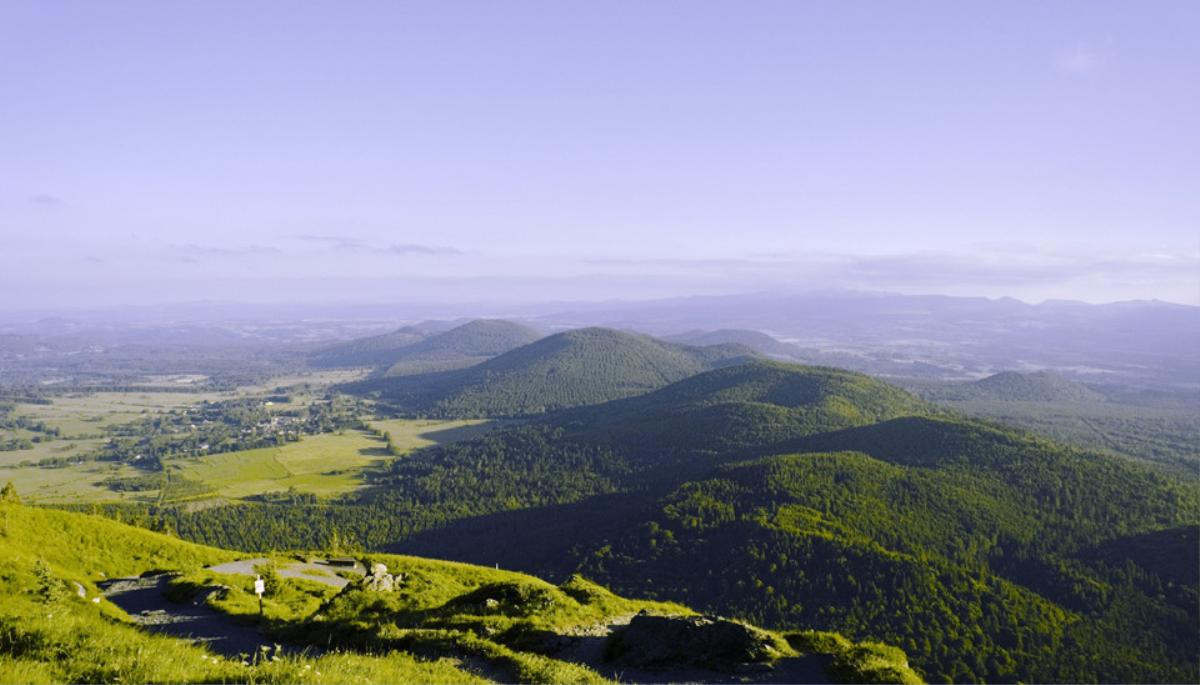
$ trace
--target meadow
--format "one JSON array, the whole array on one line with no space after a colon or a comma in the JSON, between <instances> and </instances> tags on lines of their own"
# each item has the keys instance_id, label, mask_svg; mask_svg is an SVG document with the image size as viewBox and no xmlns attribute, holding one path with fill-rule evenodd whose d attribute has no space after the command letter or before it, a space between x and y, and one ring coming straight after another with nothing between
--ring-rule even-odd
<instances>
[{"instance_id":1,"label":"meadow","mask_svg":"<svg viewBox=\"0 0 1200 685\"><path fill-rule=\"evenodd\" d=\"M111 392L77 393L53 396L50 404L19 404L15 414L19 416L25 416L59 430L62 438L75 438L98 437L107 429L150 414L168 411L208 401L216 401L234 398L238 393L228 392Z\"/></svg>"},{"instance_id":2,"label":"meadow","mask_svg":"<svg viewBox=\"0 0 1200 685\"><path fill-rule=\"evenodd\" d=\"M314 435L281 446L222 453L191 459L174 459L167 462L162 476L187 486L169 491L167 499L223 498L239 499L292 489L327 499L353 491L365 485L364 473L393 457L384 439L374 434L376 430L390 435L398 453L403 454L422 447L468 439L496 428L496 422L453 420L448 421L393 419L369 422L370 431L348 429L334 433ZM0 483L12 481L29 501L47 504L116 501L158 502L162 488L125 492L113 491L103 484L104 479L157 476L130 466L108 462L84 461L57 468L17 467L21 461L83 453L103 442L99 439L50 441L36 444L34 449L0 452Z\"/></svg>"}]
</instances>

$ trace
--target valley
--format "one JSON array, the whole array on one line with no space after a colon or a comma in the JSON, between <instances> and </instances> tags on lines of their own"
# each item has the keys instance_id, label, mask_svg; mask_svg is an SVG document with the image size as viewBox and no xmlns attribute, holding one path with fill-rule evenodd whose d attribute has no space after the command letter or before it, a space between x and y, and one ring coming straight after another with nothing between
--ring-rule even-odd
<instances>
[{"instance_id":1,"label":"valley","mask_svg":"<svg viewBox=\"0 0 1200 685\"><path fill-rule=\"evenodd\" d=\"M307 365L230 387L197 386L156 392L150 375L123 389L14 385L4 401L8 449L0 453L0 481L11 481L24 502L118 520L246 557L296 549L309 557L352 555L402 567L400 554L511 569L566 587L580 576L617 592L747 621L786 636L814 630L896 646L919 678L933 682L1125 680L1186 681L1200 666L1188 647L1196 638L1200 565L1191 543L1200 541L1200 484L1192 477L1198 462L1186 394L1083 383L1051 372L1003 372L973 380L893 379L797 362L778 339L742 331L694 331L668 339L597 327L554 333L488 320L418 324L368 338L310 348ZM415 638L363 634L355 649L384 644L442 659L497 653L456 637L436 649ZM313 593L272 610L283 623L303 622L333 596L296 573L288 577ZM173 584L236 586L243 581L192 569ZM598 678L636 674L593 660L584 665ZM212 606L236 616L251 611L244 598ZM584 672L545 671L583 682ZM504 638L500 650L527 644Z\"/></svg>"}]
</instances>

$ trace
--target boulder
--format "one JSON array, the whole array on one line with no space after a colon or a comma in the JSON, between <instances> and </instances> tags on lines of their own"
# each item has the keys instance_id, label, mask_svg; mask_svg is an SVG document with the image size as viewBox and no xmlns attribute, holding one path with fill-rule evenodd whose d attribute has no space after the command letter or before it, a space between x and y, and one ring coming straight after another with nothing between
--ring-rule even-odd
<instances>
[{"instance_id":1,"label":"boulder","mask_svg":"<svg viewBox=\"0 0 1200 685\"><path fill-rule=\"evenodd\" d=\"M744 665L769 662L784 655L783 648L776 637L764 631L735 621L713 616L654 616L642 613L634 617L628 626L611 636L607 649L608 658L619 665L643 668L691 666L714 670L735 670Z\"/></svg>"},{"instance_id":2,"label":"boulder","mask_svg":"<svg viewBox=\"0 0 1200 685\"><path fill-rule=\"evenodd\" d=\"M397 584L395 577L387 572L387 566L381 563L376 563L372 565L370 574L364 577L362 584L363 588L370 591L383 592L390 592L396 590Z\"/></svg>"}]
</instances>

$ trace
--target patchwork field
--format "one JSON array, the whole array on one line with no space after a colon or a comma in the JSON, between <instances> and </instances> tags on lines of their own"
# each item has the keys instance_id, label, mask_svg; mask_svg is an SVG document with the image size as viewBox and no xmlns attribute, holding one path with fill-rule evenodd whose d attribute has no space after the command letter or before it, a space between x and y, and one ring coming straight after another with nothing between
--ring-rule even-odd
<instances>
[{"instance_id":1,"label":"patchwork field","mask_svg":"<svg viewBox=\"0 0 1200 685\"><path fill-rule=\"evenodd\" d=\"M31 449L0 451L0 467L14 467L22 462L29 461L35 463L42 459L78 456L96 448L104 442L104 438L89 438L87 439L63 439L34 443Z\"/></svg>"},{"instance_id":2,"label":"patchwork field","mask_svg":"<svg viewBox=\"0 0 1200 685\"><path fill-rule=\"evenodd\" d=\"M0 467L0 484L12 482L25 502L42 504L92 502L123 500L127 501L153 499L147 497L147 493L115 492L100 484L104 479L112 477L131 477L142 473L132 467L104 462L85 462L62 468L22 468Z\"/></svg>"},{"instance_id":3,"label":"patchwork field","mask_svg":"<svg viewBox=\"0 0 1200 685\"><path fill-rule=\"evenodd\" d=\"M50 404L20 404L15 414L44 422L49 426L59 428L62 438L98 436L108 427L132 421L142 416L196 404L205 400L216 401L235 397L236 393L122 392L97 392L99 393L55 396Z\"/></svg>"},{"instance_id":4,"label":"patchwork field","mask_svg":"<svg viewBox=\"0 0 1200 685\"><path fill-rule=\"evenodd\" d=\"M389 455L384 442L361 431L347 431L341 433L305 437L302 441L278 447L257 449L213 455L195 460L182 460L171 462L169 468L182 478L203 483L209 490L208 494L232 498L240 498L292 488L324 497L348 492L362 485L362 472Z\"/></svg>"},{"instance_id":5,"label":"patchwork field","mask_svg":"<svg viewBox=\"0 0 1200 685\"><path fill-rule=\"evenodd\" d=\"M172 462L171 467L181 478L202 483L210 489L206 496L241 498L294 488L299 491L327 497L346 493L363 485L363 472L391 457L384 440L364 431L348 430L339 433L305 437L302 441L281 446L213 455L202 459ZM427 446L471 438L496 428L495 422L454 420L444 421L396 419L370 422L372 428L389 433L398 449L405 452Z\"/></svg>"},{"instance_id":6,"label":"patchwork field","mask_svg":"<svg viewBox=\"0 0 1200 685\"><path fill-rule=\"evenodd\" d=\"M337 433L315 435L281 446L217 454L195 459L176 459L166 462L166 477L189 485L185 489L168 492L168 497L196 498L219 497L236 499L292 489L330 498L364 486L363 472L392 457L384 440L367 431L347 430ZM131 467L105 462L85 462L60 468L15 467L22 461L84 452L103 441L97 440L60 440L37 444L34 449L0 452L0 483L13 482L22 496L33 502L94 502L120 500L154 501L160 498L159 488L130 492L115 492L101 483L104 479L154 476ZM405 452L432 445L468 439L496 428L500 423L476 420L441 421L396 419L370 422L371 428L389 433L398 450Z\"/></svg>"}]
</instances>

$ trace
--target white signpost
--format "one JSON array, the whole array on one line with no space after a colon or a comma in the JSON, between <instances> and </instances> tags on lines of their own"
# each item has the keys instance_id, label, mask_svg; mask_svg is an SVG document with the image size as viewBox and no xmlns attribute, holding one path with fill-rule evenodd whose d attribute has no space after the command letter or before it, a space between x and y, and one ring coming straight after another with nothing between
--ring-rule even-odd
<instances>
[{"instance_id":1,"label":"white signpost","mask_svg":"<svg viewBox=\"0 0 1200 685\"><path fill-rule=\"evenodd\" d=\"M263 602L262 597L265 591L265 582L259 574L254 582L254 590L259 600L260 616L261 617L263 613Z\"/></svg>"}]
</instances>

